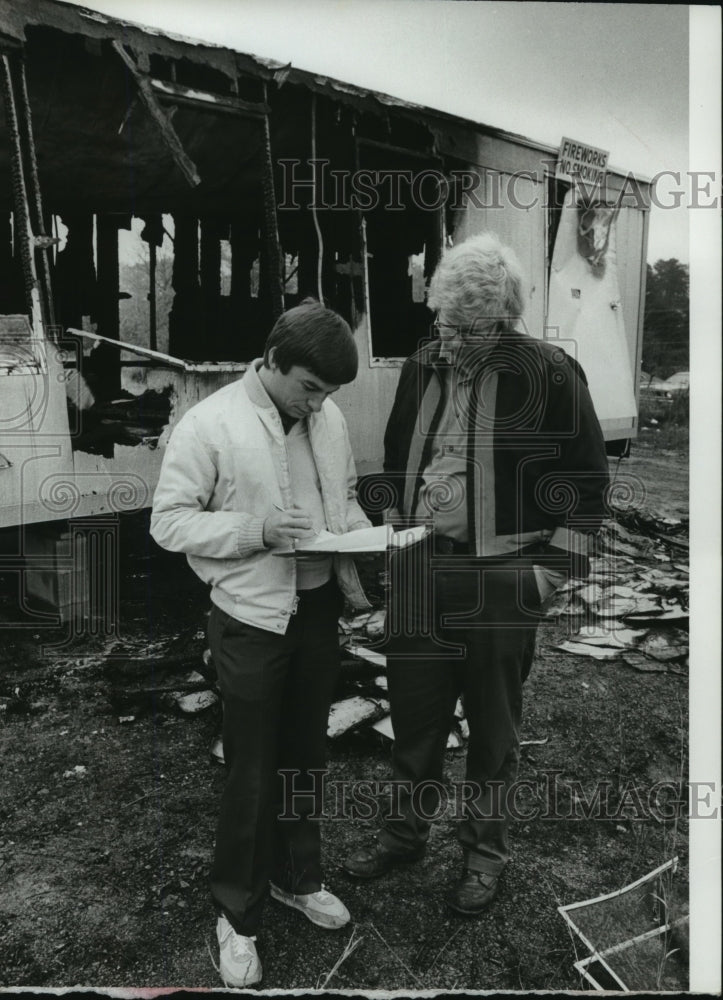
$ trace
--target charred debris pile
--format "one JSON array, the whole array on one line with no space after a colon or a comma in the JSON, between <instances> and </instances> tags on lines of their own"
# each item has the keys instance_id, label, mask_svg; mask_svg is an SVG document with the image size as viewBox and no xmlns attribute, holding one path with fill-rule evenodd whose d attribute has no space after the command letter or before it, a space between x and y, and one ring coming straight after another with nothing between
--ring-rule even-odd
<instances>
[{"instance_id":1,"label":"charred debris pile","mask_svg":"<svg viewBox=\"0 0 723 1000\"><path fill-rule=\"evenodd\" d=\"M543 625L555 627L540 633L541 644L554 642L551 648L568 656L585 657L600 661L618 661L637 671L672 673L687 677L688 657L688 597L689 579L687 521L641 511L621 512L603 524L587 581L571 580L554 594L543 607ZM121 649L114 649L105 669L112 709L121 723L128 724L147 711L197 714L219 704L214 666L201 629L193 627L152 649L129 651L125 661ZM381 648L385 630L383 602L385 571L374 566L375 586L371 588L375 607L369 612L339 619L339 640L342 653L342 673L337 696L330 713L328 735L335 740L353 731L374 729L382 740L394 739L387 698L386 663ZM469 735L462 701L458 703L447 747L462 747ZM212 754L222 761L220 741L213 741Z\"/></svg>"}]
</instances>

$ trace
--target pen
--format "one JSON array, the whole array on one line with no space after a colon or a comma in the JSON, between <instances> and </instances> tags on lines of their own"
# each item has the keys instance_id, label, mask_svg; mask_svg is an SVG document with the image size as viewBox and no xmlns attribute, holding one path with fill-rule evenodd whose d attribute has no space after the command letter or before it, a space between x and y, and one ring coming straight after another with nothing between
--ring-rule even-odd
<instances>
[{"instance_id":1,"label":"pen","mask_svg":"<svg viewBox=\"0 0 723 1000\"><path fill-rule=\"evenodd\" d=\"M288 512L287 509L275 503L273 505L274 509L284 513ZM296 551L296 541L293 537L291 540L291 545L293 550ZM317 536L320 532L315 528L312 528Z\"/></svg>"},{"instance_id":2,"label":"pen","mask_svg":"<svg viewBox=\"0 0 723 1000\"><path fill-rule=\"evenodd\" d=\"M286 513L286 509L274 503L273 506L278 511ZM296 549L295 539L292 537L290 540L292 550L295 551Z\"/></svg>"}]
</instances>

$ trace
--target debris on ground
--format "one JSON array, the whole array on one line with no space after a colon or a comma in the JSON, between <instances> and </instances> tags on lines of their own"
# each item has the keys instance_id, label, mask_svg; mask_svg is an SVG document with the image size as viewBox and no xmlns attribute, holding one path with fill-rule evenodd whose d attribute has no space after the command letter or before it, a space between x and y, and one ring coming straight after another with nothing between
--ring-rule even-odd
<instances>
[{"instance_id":1,"label":"debris on ground","mask_svg":"<svg viewBox=\"0 0 723 1000\"><path fill-rule=\"evenodd\" d=\"M668 632L649 632L640 644L639 650L647 656L663 661L680 659L686 656L688 652L688 636L678 629L672 629Z\"/></svg>"},{"instance_id":2,"label":"debris on ground","mask_svg":"<svg viewBox=\"0 0 723 1000\"><path fill-rule=\"evenodd\" d=\"M365 629L366 635L371 639L380 638L385 634L386 620L386 611L382 608L373 613L368 619L365 625Z\"/></svg>"},{"instance_id":3,"label":"debris on ground","mask_svg":"<svg viewBox=\"0 0 723 1000\"><path fill-rule=\"evenodd\" d=\"M576 655L591 657L598 660L616 659L620 657L620 649L612 647L594 646L572 641L567 641L552 647L555 649Z\"/></svg>"},{"instance_id":4,"label":"debris on ground","mask_svg":"<svg viewBox=\"0 0 723 1000\"><path fill-rule=\"evenodd\" d=\"M579 624L579 629L553 648L573 655L602 660L619 659L638 670L681 673L687 664L688 640L685 631L689 616L688 604L689 566L678 557L674 562L667 550L673 541L678 549L685 548L683 535L687 530L687 521L637 511L604 523L596 543L596 554L592 557L589 577L584 581L571 580L550 598L542 611L546 619L566 619ZM655 564L666 562L665 569Z\"/></svg>"},{"instance_id":5,"label":"debris on ground","mask_svg":"<svg viewBox=\"0 0 723 1000\"><path fill-rule=\"evenodd\" d=\"M394 741L394 734L390 715L387 715L372 724L372 729L391 741Z\"/></svg>"},{"instance_id":6,"label":"debris on ground","mask_svg":"<svg viewBox=\"0 0 723 1000\"><path fill-rule=\"evenodd\" d=\"M0 910L0 950L5 980L17 990L112 982L118 990L164 990L176 978L192 990L214 989L219 980L208 953L214 920L207 893L215 826L225 775L209 751L220 739L221 705L190 716L157 698L115 713L108 699L110 687L176 689L190 670L204 668L206 587L187 569L183 556L159 553L148 559L147 586L125 573L148 547L147 511L120 522L139 542L121 548L120 587L122 640L113 645L102 635L67 637L64 629L38 635L39 627L17 628L12 574L4 573L0 602L7 626L0 694L4 791L0 862L4 882ZM535 664L527 684L520 770L521 811L560 801L562 821L515 823L516 858L491 915L471 924L443 915L442 890L459 877L456 809L448 808L431 830L431 858L382 883L337 885L359 928L381 915L385 943L372 930L327 984L339 992L402 991L572 992L590 984L573 965L590 953L556 913L556 905L613 891L671 856L671 837L681 860L676 882L687 878L689 824L681 790L687 777L686 684L663 673L648 676L620 661L598 662L547 650L554 642L592 640L597 629L625 643L648 664L685 669L682 660L660 660L641 652L624 631L669 636L673 645L686 643L687 625L676 621L640 626L625 619L597 620L574 594L581 585L641 587L641 593L661 593L687 607L687 552L656 539L648 556L594 555L593 576L555 594L568 608L558 621L543 621ZM338 860L357 849L366 825L364 781L389 782L390 741L365 723L329 743L328 819L322 819L325 859L333 882ZM279 910L264 923L264 972L274 989L302 992L322 982L340 957L337 938L306 935L299 915ZM341 642L342 668L335 701L349 696L387 697L375 681L386 674L384 664L352 657ZM597 788L612 777L611 806L618 807L618 794L663 788L648 823L626 817L626 804L602 823L595 817ZM450 792L465 780L464 751L447 752L442 780ZM357 820L337 822L349 788L361 788ZM668 944L686 963L686 927L673 919ZM685 483L675 462L663 470L684 504ZM377 651L363 624L353 642ZM378 579L371 564L361 576L368 594ZM74 765L88 766L85 779L61 778ZM387 809L387 788L373 795L378 809ZM657 488L657 464L646 478ZM52 642L58 655L40 653Z\"/></svg>"},{"instance_id":7,"label":"debris on ground","mask_svg":"<svg viewBox=\"0 0 723 1000\"><path fill-rule=\"evenodd\" d=\"M570 621L574 627L563 641L550 648L566 653L599 661L617 660L639 671L685 673L687 666L688 566L678 553L673 561L668 550L671 540L682 543L688 521L640 512L634 517L628 513L605 522L596 541L595 553L590 560L590 574L586 580L569 580L551 596L543 607L544 618ZM385 632L385 611L377 610L339 619L340 643L345 653L361 666L386 670L386 657L373 647ZM391 719L381 718L366 702L379 690L386 690L386 677L379 673L349 682L355 689L349 708L352 723L337 732L368 727L393 741ZM450 750L465 745L469 738L469 728L460 699L447 745Z\"/></svg>"},{"instance_id":8,"label":"debris on ground","mask_svg":"<svg viewBox=\"0 0 723 1000\"><path fill-rule=\"evenodd\" d=\"M72 769L66 770L63 774L63 779L81 779L86 776L87 770L86 766L82 765L75 765Z\"/></svg>"},{"instance_id":9,"label":"debris on ground","mask_svg":"<svg viewBox=\"0 0 723 1000\"><path fill-rule=\"evenodd\" d=\"M639 671L684 673L687 667L687 634L689 569L684 555L688 521L640 511L622 511L602 525L591 561L588 579L567 581L543 605L543 618L571 621L573 628L564 640L551 648L561 652L600 661L618 660ZM210 650L205 647L205 632L194 627L178 633L170 642L149 644L141 651L113 641L107 648L104 668L111 679L110 699L120 723L129 723L149 711L176 711L193 716L219 704L217 676ZM327 735L335 739L346 733L368 728L393 741L394 736L387 701L386 657L376 648L386 632L386 610L379 608L339 619L339 641L347 669L343 671L342 696L331 707ZM462 700L458 701L447 745L450 750L466 745L470 735ZM216 760L224 760L220 735L212 744L211 753ZM354 661L356 669L347 668Z\"/></svg>"},{"instance_id":10,"label":"debris on ground","mask_svg":"<svg viewBox=\"0 0 723 1000\"><path fill-rule=\"evenodd\" d=\"M663 991L684 992L687 987L687 903L681 899L673 880L678 858L674 858L635 881L614 892L579 902L558 907L558 912L591 954L573 965L583 978L598 991Z\"/></svg>"},{"instance_id":11,"label":"debris on ground","mask_svg":"<svg viewBox=\"0 0 723 1000\"><path fill-rule=\"evenodd\" d=\"M219 697L214 691L208 690L201 691L183 695L178 695L175 699L175 703L181 711L187 714L196 714L205 710L218 703Z\"/></svg>"},{"instance_id":12,"label":"debris on ground","mask_svg":"<svg viewBox=\"0 0 723 1000\"><path fill-rule=\"evenodd\" d=\"M469 724L465 718L458 718L455 722L448 736L446 746L447 749L458 749L466 745L469 735ZM395 738L391 719L391 715L386 715L373 723L371 728L387 739L393 742Z\"/></svg>"},{"instance_id":13,"label":"debris on ground","mask_svg":"<svg viewBox=\"0 0 723 1000\"><path fill-rule=\"evenodd\" d=\"M222 764L226 763L223 750L223 739L221 735L214 737L210 745L209 751L212 758Z\"/></svg>"},{"instance_id":14,"label":"debris on ground","mask_svg":"<svg viewBox=\"0 0 723 1000\"><path fill-rule=\"evenodd\" d=\"M333 703L330 708L327 733L330 738L335 738L365 723L372 723L388 712L389 704L385 699L374 699L355 695L349 698Z\"/></svg>"},{"instance_id":15,"label":"debris on ground","mask_svg":"<svg viewBox=\"0 0 723 1000\"><path fill-rule=\"evenodd\" d=\"M386 657L382 654L374 650L354 644L351 644L345 648L349 654L359 659L364 660L378 667L386 668Z\"/></svg>"},{"instance_id":16,"label":"debris on ground","mask_svg":"<svg viewBox=\"0 0 723 1000\"><path fill-rule=\"evenodd\" d=\"M196 714L216 704L219 700L218 693L208 688L207 679L198 671L192 671L182 679L182 687L178 692L174 692L171 696L174 703L181 711L187 714ZM202 685L201 690L192 690L188 693L182 693L192 688L197 688Z\"/></svg>"}]
</instances>

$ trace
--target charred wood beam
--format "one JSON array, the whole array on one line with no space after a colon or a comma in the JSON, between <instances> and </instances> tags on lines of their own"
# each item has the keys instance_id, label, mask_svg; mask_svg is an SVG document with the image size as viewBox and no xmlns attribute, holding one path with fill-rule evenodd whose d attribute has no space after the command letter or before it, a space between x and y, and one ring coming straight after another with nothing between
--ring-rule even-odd
<instances>
[{"instance_id":1,"label":"charred wood beam","mask_svg":"<svg viewBox=\"0 0 723 1000\"><path fill-rule=\"evenodd\" d=\"M212 110L259 118L263 118L270 112L267 103L253 103L238 98L225 95L219 95L174 83L153 78L149 78L150 85L155 93L162 99L171 99L173 103L186 104L196 108L203 107Z\"/></svg>"},{"instance_id":2,"label":"charred wood beam","mask_svg":"<svg viewBox=\"0 0 723 1000\"><path fill-rule=\"evenodd\" d=\"M149 290L148 294L149 308L149 345L152 350L157 350L157 321L156 288L157 248L155 243L151 242L149 245Z\"/></svg>"},{"instance_id":3,"label":"charred wood beam","mask_svg":"<svg viewBox=\"0 0 723 1000\"><path fill-rule=\"evenodd\" d=\"M262 185L264 210L263 223L263 257L266 264L265 271L267 276L272 315L274 321L284 312L282 257L278 230L277 207L274 184L269 118L267 114L264 118L264 168ZM266 100L266 86L264 82L264 96Z\"/></svg>"},{"instance_id":4,"label":"charred wood beam","mask_svg":"<svg viewBox=\"0 0 723 1000\"><path fill-rule=\"evenodd\" d=\"M83 316L90 316L96 313L96 277L93 246L93 215L91 211L62 213L61 218L67 229L66 246L58 255L55 264L56 298L58 318L64 327L82 327Z\"/></svg>"},{"instance_id":5,"label":"charred wood beam","mask_svg":"<svg viewBox=\"0 0 723 1000\"><path fill-rule=\"evenodd\" d=\"M121 350L147 359L153 366L177 368L184 370L190 370L185 361L176 357L134 344L127 343L121 345ZM106 343L111 346L115 346L115 342L100 335L84 330L69 328L66 333L71 336L83 338L99 344ZM134 367L143 362L132 361Z\"/></svg>"},{"instance_id":6,"label":"charred wood beam","mask_svg":"<svg viewBox=\"0 0 723 1000\"><path fill-rule=\"evenodd\" d=\"M303 241L299 245L299 261L297 283L300 301L307 296L317 296L317 247L316 238L313 231L310 227L303 235Z\"/></svg>"},{"instance_id":7,"label":"charred wood beam","mask_svg":"<svg viewBox=\"0 0 723 1000\"><path fill-rule=\"evenodd\" d=\"M172 285L175 294L169 317L169 354L186 359L198 360L200 356L198 352L200 311L199 306L199 266L198 217L174 214L174 249Z\"/></svg>"},{"instance_id":8,"label":"charred wood beam","mask_svg":"<svg viewBox=\"0 0 723 1000\"><path fill-rule=\"evenodd\" d=\"M149 246L149 291L147 296L149 304L149 345L152 350L157 350L157 305L156 301L157 283L156 279L157 259L157 247L162 246L164 234L162 215L157 214L145 217L145 224L140 236Z\"/></svg>"},{"instance_id":9,"label":"charred wood beam","mask_svg":"<svg viewBox=\"0 0 723 1000\"><path fill-rule=\"evenodd\" d=\"M168 117L158 102L149 78L141 72L135 61L126 51L120 42L113 40L112 45L129 70L137 85L139 94L143 103L151 117L158 127L162 137L177 166L189 184L194 187L201 183L201 178L194 163L186 153L180 140Z\"/></svg>"},{"instance_id":10,"label":"charred wood beam","mask_svg":"<svg viewBox=\"0 0 723 1000\"><path fill-rule=\"evenodd\" d=\"M99 297L98 306L98 320L102 335L113 340L119 340L119 261L118 232L122 225L122 218L111 215L98 215L96 220L97 230L97 276Z\"/></svg>"},{"instance_id":11,"label":"charred wood beam","mask_svg":"<svg viewBox=\"0 0 723 1000\"><path fill-rule=\"evenodd\" d=\"M35 212L34 231L36 235L35 246L39 250L42 276L41 294L46 325L55 326L55 319L50 270L49 255L51 246L60 242L49 237L46 231L38 174L37 163L32 124L32 116L29 102L24 60L19 59L17 74L20 117L25 140L25 149L27 169L32 198L31 205Z\"/></svg>"},{"instance_id":12,"label":"charred wood beam","mask_svg":"<svg viewBox=\"0 0 723 1000\"><path fill-rule=\"evenodd\" d=\"M2 85L5 115L11 140L11 171L16 239L19 245L19 257L22 267L27 312L32 316L33 310L33 297L37 286L32 246L33 240L28 198L23 168L22 144L10 57L2 55Z\"/></svg>"},{"instance_id":13,"label":"charred wood beam","mask_svg":"<svg viewBox=\"0 0 723 1000\"><path fill-rule=\"evenodd\" d=\"M97 287L98 291L97 320L102 335L110 341L118 341L120 320L119 313L119 266L118 231L123 221L119 217L100 214L97 218ZM93 359L96 369L93 373L97 395L101 398L114 398L120 390L120 344L117 349L107 343L95 351L86 365L86 372Z\"/></svg>"},{"instance_id":14,"label":"charred wood beam","mask_svg":"<svg viewBox=\"0 0 723 1000\"><path fill-rule=\"evenodd\" d=\"M207 355L213 358L217 357L221 339L219 325L221 282L221 251L220 242L225 228L215 219L203 218L201 222L200 267L202 314L204 326L204 339Z\"/></svg>"}]
</instances>

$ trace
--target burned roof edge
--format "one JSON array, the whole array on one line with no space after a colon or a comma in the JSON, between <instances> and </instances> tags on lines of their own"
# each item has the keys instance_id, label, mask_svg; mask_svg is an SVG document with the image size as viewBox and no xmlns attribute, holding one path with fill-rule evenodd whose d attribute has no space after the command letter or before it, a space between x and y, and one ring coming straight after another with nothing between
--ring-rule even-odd
<instances>
[{"instance_id":1,"label":"burned roof edge","mask_svg":"<svg viewBox=\"0 0 723 1000\"><path fill-rule=\"evenodd\" d=\"M389 95L271 59L172 33L162 29L110 16L60 0L25 0L19 5L11 0L0 0L0 40L3 34L12 41L25 42L25 27L45 26L64 32L98 39L119 40L137 47L146 53L180 59L184 58L210 66L231 79L239 72L252 73L266 80L275 80L280 87L288 82L377 113L385 113L390 109L416 117L422 116L511 142L553 156L557 156L557 147L523 135ZM649 185L652 179L615 167L609 167L609 174L632 179L638 184Z\"/></svg>"}]
</instances>

